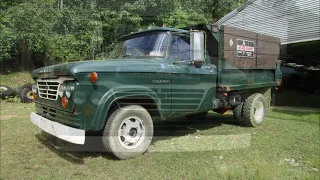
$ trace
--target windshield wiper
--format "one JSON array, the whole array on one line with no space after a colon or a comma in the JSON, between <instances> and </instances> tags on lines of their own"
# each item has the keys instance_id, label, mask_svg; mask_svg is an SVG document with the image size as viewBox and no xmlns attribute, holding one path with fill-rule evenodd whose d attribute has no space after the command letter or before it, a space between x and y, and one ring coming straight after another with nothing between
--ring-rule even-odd
<instances>
[{"instance_id":1,"label":"windshield wiper","mask_svg":"<svg viewBox=\"0 0 320 180\"><path fill-rule=\"evenodd\" d=\"M185 60L181 61L178 61L173 63L173 64L177 64L186 63L193 64L197 62L204 62L204 60Z\"/></svg>"},{"instance_id":2,"label":"windshield wiper","mask_svg":"<svg viewBox=\"0 0 320 180\"><path fill-rule=\"evenodd\" d=\"M204 62L206 61L204 60L183 60L185 61L180 61L172 63L176 65L176 64L187 63L190 65L191 65L197 68L201 68L202 67Z\"/></svg>"},{"instance_id":3,"label":"windshield wiper","mask_svg":"<svg viewBox=\"0 0 320 180\"><path fill-rule=\"evenodd\" d=\"M133 55L129 54L126 54L120 57L132 57L130 58L136 59Z\"/></svg>"}]
</instances>

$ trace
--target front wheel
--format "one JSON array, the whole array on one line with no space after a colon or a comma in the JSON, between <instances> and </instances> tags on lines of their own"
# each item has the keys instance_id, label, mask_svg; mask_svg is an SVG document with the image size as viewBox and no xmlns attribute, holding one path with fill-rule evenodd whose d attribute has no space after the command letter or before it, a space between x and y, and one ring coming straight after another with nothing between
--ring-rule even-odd
<instances>
[{"instance_id":1,"label":"front wheel","mask_svg":"<svg viewBox=\"0 0 320 180\"><path fill-rule=\"evenodd\" d=\"M244 125L254 127L258 127L263 121L267 113L267 108L264 96L262 94L256 93L254 94L253 94L246 99L243 106L243 121Z\"/></svg>"},{"instance_id":2,"label":"front wheel","mask_svg":"<svg viewBox=\"0 0 320 180\"><path fill-rule=\"evenodd\" d=\"M133 158L142 154L147 151L148 148L151 143L153 136L153 122L151 117L149 113L146 109L141 106L135 105L131 105L120 108L113 112L107 121L103 134L102 141L103 145L107 151L112 153L116 157L120 159L128 159Z\"/></svg>"}]
</instances>

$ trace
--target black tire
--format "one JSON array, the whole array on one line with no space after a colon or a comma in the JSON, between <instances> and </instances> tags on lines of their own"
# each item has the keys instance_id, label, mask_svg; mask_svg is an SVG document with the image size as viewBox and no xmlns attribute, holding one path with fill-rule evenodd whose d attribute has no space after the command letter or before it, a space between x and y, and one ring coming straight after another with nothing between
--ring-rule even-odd
<instances>
[{"instance_id":1,"label":"black tire","mask_svg":"<svg viewBox=\"0 0 320 180\"><path fill-rule=\"evenodd\" d=\"M242 124L243 120L243 104L245 103L242 103L238 105L233 108L233 117L237 122L241 122Z\"/></svg>"},{"instance_id":2,"label":"black tire","mask_svg":"<svg viewBox=\"0 0 320 180\"><path fill-rule=\"evenodd\" d=\"M30 83L28 83L21 86L17 86L14 90L16 91L17 96L21 96L20 95L22 91L22 89L26 88L27 87L31 87L32 89L32 84Z\"/></svg>"},{"instance_id":3,"label":"black tire","mask_svg":"<svg viewBox=\"0 0 320 180\"><path fill-rule=\"evenodd\" d=\"M267 107L264 96L262 94L256 93L254 94L253 94L246 99L243 106L243 123L245 126L252 127L258 127L263 121L267 113Z\"/></svg>"},{"instance_id":4,"label":"black tire","mask_svg":"<svg viewBox=\"0 0 320 180\"><path fill-rule=\"evenodd\" d=\"M20 93L20 98L22 102L26 103L30 103L34 102L33 94L32 89L32 84L25 84L27 85L23 85Z\"/></svg>"},{"instance_id":5,"label":"black tire","mask_svg":"<svg viewBox=\"0 0 320 180\"><path fill-rule=\"evenodd\" d=\"M16 96L20 97L21 89L19 86L15 87L14 90L15 96Z\"/></svg>"},{"instance_id":6,"label":"black tire","mask_svg":"<svg viewBox=\"0 0 320 180\"><path fill-rule=\"evenodd\" d=\"M148 148L151 143L153 136L153 122L151 117L149 113L146 109L141 106L135 105L129 105L116 110L111 115L108 119L104 130L102 139L102 143L106 150L114 155L117 159L128 159L136 157L146 152ZM135 143L131 143L125 144L126 140L129 141L136 138L137 142ZM139 132L142 134L143 131L139 131L139 127L140 130L144 129L144 136L139 136ZM123 135L119 134L122 130ZM132 123L135 125L128 125ZM127 125L129 127L126 129ZM134 136L134 132L136 135Z\"/></svg>"},{"instance_id":7,"label":"black tire","mask_svg":"<svg viewBox=\"0 0 320 180\"><path fill-rule=\"evenodd\" d=\"M15 96L15 92L14 89L8 86L2 85L0 85L0 95L2 100L4 100L8 97L13 97Z\"/></svg>"},{"instance_id":8,"label":"black tire","mask_svg":"<svg viewBox=\"0 0 320 180\"><path fill-rule=\"evenodd\" d=\"M187 115L185 116L189 119L196 120L202 120L206 118L208 114L208 112L201 112L201 113Z\"/></svg>"}]
</instances>

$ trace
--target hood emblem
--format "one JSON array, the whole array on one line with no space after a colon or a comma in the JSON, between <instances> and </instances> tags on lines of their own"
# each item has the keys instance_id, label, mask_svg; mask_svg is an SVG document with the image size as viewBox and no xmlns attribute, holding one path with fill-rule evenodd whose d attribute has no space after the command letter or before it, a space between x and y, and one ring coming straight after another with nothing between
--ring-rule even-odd
<instances>
[{"instance_id":1,"label":"hood emblem","mask_svg":"<svg viewBox=\"0 0 320 180\"><path fill-rule=\"evenodd\" d=\"M169 84L170 82L170 80L152 80L152 83L157 84Z\"/></svg>"},{"instance_id":2,"label":"hood emblem","mask_svg":"<svg viewBox=\"0 0 320 180\"><path fill-rule=\"evenodd\" d=\"M52 71L52 69L43 69L45 70L40 70L39 73L51 73Z\"/></svg>"}]
</instances>

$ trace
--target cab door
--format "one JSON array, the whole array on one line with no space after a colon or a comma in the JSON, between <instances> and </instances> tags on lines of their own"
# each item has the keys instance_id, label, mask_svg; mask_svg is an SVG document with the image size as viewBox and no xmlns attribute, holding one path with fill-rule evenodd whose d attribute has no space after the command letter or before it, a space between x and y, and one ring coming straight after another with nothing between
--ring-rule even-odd
<instances>
[{"instance_id":1,"label":"cab door","mask_svg":"<svg viewBox=\"0 0 320 180\"><path fill-rule=\"evenodd\" d=\"M209 64L209 61L205 61L202 67L198 68L191 64L190 65L192 47L190 45L190 36L185 34L186 35L177 35L173 34L169 43L169 62L171 62L172 69L171 86L172 111L171 116L181 115L193 112L198 112L207 111L213 108L215 94L216 84L217 72L213 65Z\"/></svg>"}]
</instances>

